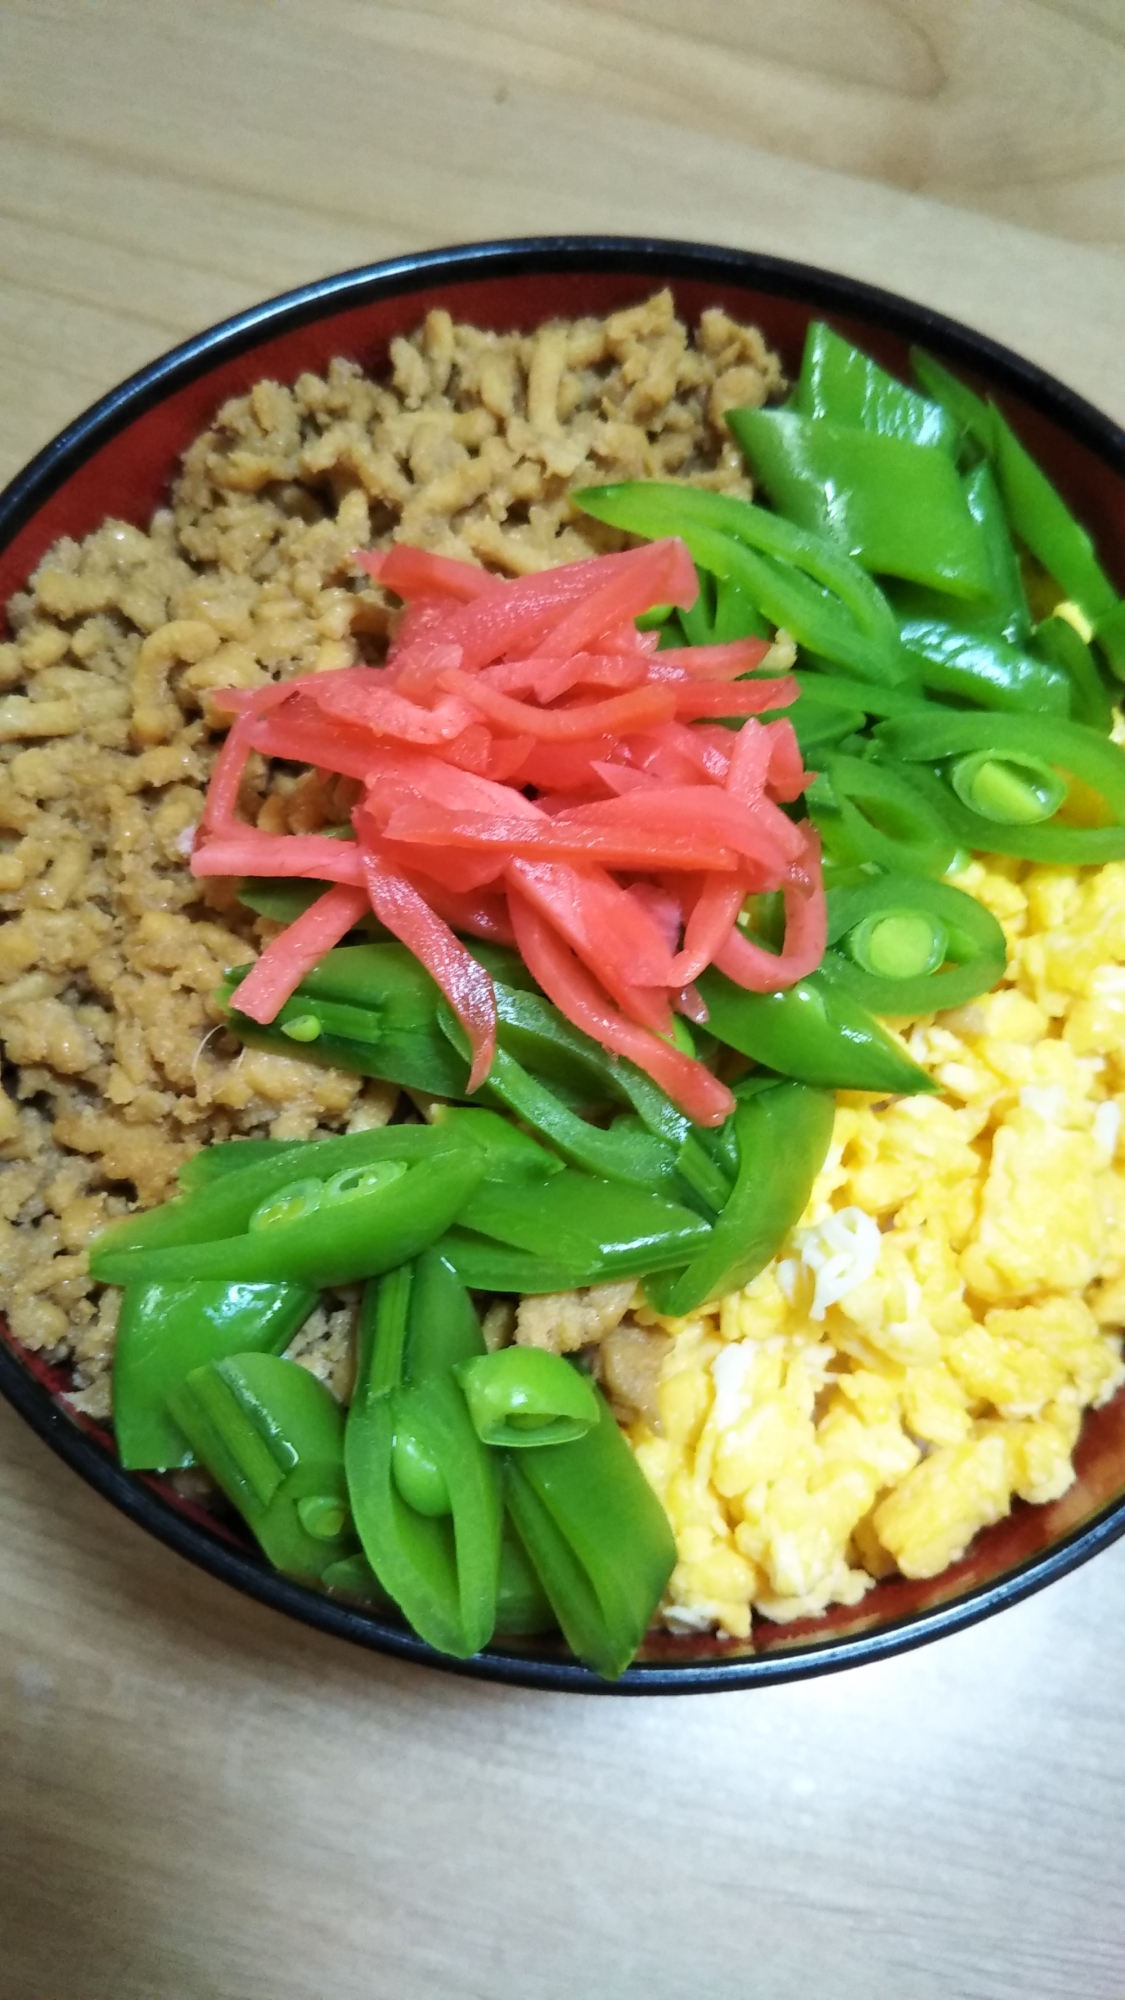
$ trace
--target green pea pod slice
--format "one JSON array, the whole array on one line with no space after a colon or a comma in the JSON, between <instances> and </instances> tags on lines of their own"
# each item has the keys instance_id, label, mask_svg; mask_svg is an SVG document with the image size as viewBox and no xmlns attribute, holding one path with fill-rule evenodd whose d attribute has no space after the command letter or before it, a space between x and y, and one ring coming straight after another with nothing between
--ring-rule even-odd
<instances>
[{"instance_id":1,"label":"green pea pod slice","mask_svg":"<svg viewBox=\"0 0 1125 2000\"><path fill-rule=\"evenodd\" d=\"M701 1254L684 1271L646 1278L645 1290L656 1311L678 1318L747 1283L763 1269L803 1212L831 1140L835 1106L832 1094L798 1082L783 1082L759 1090L740 1104L733 1117L739 1152L738 1176L729 1200Z\"/></svg>"},{"instance_id":2,"label":"green pea pod slice","mask_svg":"<svg viewBox=\"0 0 1125 2000\"><path fill-rule=\"evenodd\" d=\"M831 538L868 571L905 578L969 599L987 594L990 578L985 551L951 458L945 451L787 410L734 410L726 418L759 479L781 513L804 528Z\"/></svg>"},{"instance_id":3,"label":"green pea pod slice","mask_svg":"<svg viewBox=\"0 0 1125 2000\"><path fill-rule=\"evenodd\" d=\"M1033 643L1040 653L1065 671L1071 683L1071 709L1074 720L1107 737L1113 727L1113 704L1091 648L1066 616L1052 615L1036 626Z\"/></svg>"},{"instance_id":4,"label":"green pea pod slice","mask_svg":"<svg viewBox=\"0 0 1125 2000\"><path fill-rule=\"evenodd\" d=\"M794 406L805 416L820 417L927 446L938 447L955 457L960 441L960 426L941 405L908 388L821 320L809 324Z\"/></svg>"},{"instance_id":5,"label":"green pea pod slice","mask_svg":"<svg viewBox=\"0 0 1125 2000\"><path fill-rule=\"evenodd\" d=\"M915 347L909 353L915 376L928 396L943 406L964 434L972 437L981 450L990 453L992 446L991 406L923 349Z\"/></svg>"},{"instance_id":6,"label":"green pea pod slice","mask_svg":"<svg viewBox=\"0 0 1125 2000\"><path fill-rule=\"evenodd\" d=\"M480 1149L457 1146L442 1156L417 1163L394 1182L336 1206L322 1206L299 1220L216 1240L158 1247L98 1250L90 1265L105 1282L124 1284L214 1279L249 1283L287 1281L320 1288L374 1276L418 1254L445 1232L465 1207L484 1174L485 1160ZM218 1193L234 1188L234 1176L217 1186Z\"/></svg>"},{"instance_id":7,"label":"green pea pod slice","mask_svg":"<svg viewBox=\"0 0 1125 2000\"><path fill-rule=\"evenodd\" d=\"M533 1564L514 1526L509 1512L505 1517L501 1548L496 1624L497 1638L526 1636L558 1630L557 1618Z\"/></svg>"},{"instance_id":8,"label":"green pea pod slice","mask_svg":"<svg viewBox=\"0 0 1125 2000\"><path fill-rule=\"evenodd\" d=\"M418 1634L438 1650L466 1659L488 1642L495 1620L500 1554L501 1513L498 1465L478 1440L454 1374L455 1365L485 1351L480 1330L467 1295L446 1261L433 1252L366 1287L361 1308L356 1386L346 1425L344 1450L349 1493L363 1550L374 1572ZM405 1429L439 1470L449 1499L447 1513L419 1512L401 1493L395 1474L395 1440Z\"/></svg>"},{"instance_id":9,"label":"green pea pod slice","mask_svg":"<svg viewBox=\"0 0 1125 2000\"><path fill-rule=\"evenodd\" d=\"M603 1398L595 1391L600 1420L582 1437L570 1443L506 1456L505 1489L509 1513L572 1651L602 1677L616 1680L636 1654L675 1566L676 1548L669 1522Z\"/></svg>"},{"instance_id":10,"label":"green pea pod slice","mask_svg":"<svg viewBox=\"0 0 1125 2000\"><path fill-rule=\"evenodd\" d=\"M860 863L874 862L886 868L908 868L922 876L944 875L956 857L959 843L946 814L937 810L933 802L920 794L912 775L886 762L834 752L825 758L824 772L806 794L810 814L831 853L842 861Z\"/></svg>"},{"instance_id":11,"label":"green pea pod slice","mask_svg":"<svg viewBox=\"0 0 1125 2000\"><path fill-rule=\"evenodd\" d=\"M1062 589L1066 597L1078 603L1092 624L1113 610L1119 599L1095 555L1093 542L997 408L992 407L992 454L1008 515L1015 532Z\"/></svg>"},{"instance_id":12,"label":"green pea pod slice","mask_svg":"<svg viewBox=\"0 0 1125 2000\"><path fill-rule=\"evenodd\" d=\"M584 489L570 497L587 513L631 532L659 537L670 534L686 535L693 529L714 532L760 554L787 563L839 600L859 631L895 650L896 635L893 612L882 592L862 568L841 551L831 535L816 534L746 500L679 485L644 480ZM737 588L736 580L716 570L720 602L724 585Z\"/></svg>"},{"instance_id":13,"label":"green pea pod slice","mask_svg":"<svg viewBox=\"0 0 1125 2000\"><path fill-rule=\"evenodd\" d=\"M901 626L902 640L909 653L919 661L919 678L925 688L955 696L986 709L1024 714L1032 712L1064 717L1070 712L1072 680L1066 670L1050 660L1038 658L997 635L968 631L944 620L906 618Z\"/></svg>"},{"instance_id":14,"label":"green pea pod slice","mask_svg":"<svg viewBox=\"0 0 1125 2000\"><path fill-rule=\"evenodd\" d=\"M890 978L865 971L837 950L827 950L819 972L825 980L847 992L875 1012L903 1018L958 1007L994 988L1004 974L1007 947L1000 924L981 902L950 884L923 880L904 874L887 874L858 885L828 890L828 946L832 947L857 925L876 915L914 908L927 913L945 929L951 963L933 972L911 978Z\"/></svg>"},{"instance_id":15,"label":"green pea pod slice","mask_svg":"<svg viewBox=\"0 0 1125 2000\"><path fill-rule=\"evenodd\" d=\"M395 1125L324 1140L299 1142L265 1153L260 1142L231 1143L230 1169L209 1176L189 1194L109 1225L94 1241L89 1257L94 1275L103 1276L101 1264L110 1253L202 1244L244 1233L258 1205L296 1179L310 1177L325 1181L339 1173L391 1158L415 1163L478 1150L467 1138L445 1134L433 1127ZM249 1156L246 1164L239 1158L245 1145Z\"/></svg>"},{"instance_id":16,"label":"green pea pod slice","mask_svg":"<svg viewBox=\"0 0 1125 2000\"><path fill-rule=\"evenodd\" d=\"M598 1282L604 1275L596 1257L581 1265L566 1266L531 1250L521 1249L456 1225L441 1237L435 1247L467 1288L473 1291L532 1295L569 1291Z\"/></svg>"},{"instance_id":17,"label":"green pea pod slice","mask_svg":"<svg viewBox=\"0 0 1125 2000\"><path fill-rule=\"evenodd\" d=\"M710 967L696 982L708 1010L711 1029L729 1046L780 1074L820 1088L916 1094L937 1090L935 1081L908 1057L868 1010L815 973L778 993L749 993Z\"/></svg>"},{"instance_id":18,"label":"green pea pod slice","mask_svg":"<svg viewBox=\"0 0 1125 2000\"><path fill-rule=\"evenodd\" d=\"M569 1167L539 1188L500 1187L481 1181L458 1215L459 1226L537 1255L545 1251L562 1266L594 1269L600 1277L626 1276L681 1263L707 1240L710 1228L697 1213L628 1184L599 1181Z\"/></svg>"},{"instance_id":19,"label":"green pea pod slice","mask_svg":"<svg viewBox=\"0 0 1125 2000\"><path fill-rule=\"evenodd\" d=\"M1098 863L1125 857L1125 753L1105 737L1077 723L1053 719L949 712L941 717L891 719L876 726L874 734L881 752L915 766L911 776L920 794L936 802L961 844L983 852L999 852L1029 859L1066 864ZM1007 750L1041 760L1082 782L1099 795L1114 823L1095 827L1069 825L1056 819L1037 825L1005 826L971 811L927 768L945 758L989 749L1002 758Z\"/></svg>"},{"instance_id":20,"label":"green pea pod slice","mask_svg":"<svg viewBox=\"0 0 1125 2000\"><path fill-rule=\"evenodd\" d=\"M356 1551L356 1542L344 1474L344 1414L327 1387L296 1363L271 1354L252 1352L212 1361L194 1370L170 1390L169 1403L173 1419L189 1439L194 1451L247 1522L271 1562L285 1574L317 1582L327 1568Z\"/></svg>"},{"instance_id":21,"label":"green pea pod slice","mask_svg":"<svg viewBox=\"0 0 1125 2000\"><path fill-rule=\"evenodd\" d=\"M1005 637L1017 644L1025 643L1031 632L1031 619L1017 554L1012 539L1001 495L991 466L985 459L965 477L964 486L967 505L981 533L990 575L990 585L987 602Z\"/></svg>"},{"instance_id":22,"label":"green pea pod slice","mask_svg":"<svg viewBox=\"0 0 1125 2000\"><path fill-rule=\"evenodd\" d=\"M465 1395L473 1425L483 1444L518 1449L540 1449L579 1438L598 1420L598 1406L590 1380L573 1364L559 1355L532 1347L510 1346L488 1354L478 1354L458 1363L454 1372Z\"/></svg>"},{"instance_id":23,"label":"green pea pod slice","mask_svg":"<svg viewBox=\"0 0 1125 2000\"><path fill-rule=\"evenodd\" d=\"M114 1348L112 1390L114 1432L121 1464L128 1469L165 1470L191 1465L195 1460L189 1441L167 1410L167 1395L195 1369L228 1356L255 1351L280 1354L316 1305L316 1291L297 1285L266 1283L251 1285L213 1282L129 1286L123 1295Z\"/></svg>"}]
</instances>

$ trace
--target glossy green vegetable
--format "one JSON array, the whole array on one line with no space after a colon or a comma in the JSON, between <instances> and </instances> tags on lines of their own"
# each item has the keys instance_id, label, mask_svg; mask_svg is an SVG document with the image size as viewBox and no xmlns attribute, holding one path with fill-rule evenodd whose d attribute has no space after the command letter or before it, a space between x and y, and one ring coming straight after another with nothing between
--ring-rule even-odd
<instances>
[{"instance_id":1,"label":"glossy green vegetable","mask_svg":"<svg viewBox=\"0 0 1125 2000\"><path fill-rule=\"evenodd\" d=\"M969 510L980 532L989 574L989 589L980 605L965 608L996 623L1001 636L1018 645L1025 644L1031 629L1031 621L1018 558L1012 539L1003 503L992 468L987 461L983 461L965 477L964 490Z\"/></svg>"},{"instance_id":2,"label":"glossy green vegetable","mask_svg":"<svg viewBox=\"0 0 1125 2000\"><path fill-rule=\"evenodd\" d=\"M1063 597L1076 603L1087 618L1114 673L1125 679L1125 607L1097 559L1091 538L996 408L973 393L931 357L917 350L911 352L915 373L922 386L957 419L994 464L1011 528L1054 580Z\"/></svg>"},{"instance_id":3,"label":"glossy green vegetable","mask_svg":"<svg viewBox=\"0 0 1125 2000\"><path fill-rule=\"evenodd\" d=\"M436 1022L440 990L411 953L397 942L340 947L326 954L266 1027L253 1021L237 1009L237 989L249 966L229 973L217 996L229 1012L230 1025L249 1046L282 1047L295 1038L316 1061L441 1095L462 1095L468 1071ZM309 1021L317 1023L316 1035L309 1034Z\"/></svg>"},{"instance_id":4,"label":"glossy green vegetable","mask_svg":"<svg viewBox=\"0 0 1125 2000\"><path fill-rule=\"evenodd\" d=\"M1053 719L948 712L944 717L891 719L876 726L875 737L881 752L911 765L911 782L943 813L960 844L980 851L1005 853L1041 861L1068 864L1096 863L1125 856L1125 753L1101 735L1077 724ZM1057 819L1035 825L1003 825L972 810L927 767L980 750L998 758L1027 756L1077 779L1101 798L1108 825L1069 825Z\"/></svg>"},{"instance_id":5,"label":"glossy green vegetable","mask_svg":"<svg viewBox=\"0 0 1125 2000\"><path fill-rule=\"evenodd\" d=\"M879 1014L904 1017L960 1006L992 989L1001 977L1007 960L1003 930L982 903L950 884L890 873L865 881L828 890L828 945L842 945L844 949L826 951L820 976ZM895 976L877 972L862 962L864 932L869 940L879 922L889 917L897 918L913 912L929 920L935 938L944 935L947 962L931 971ZM861 940L859 954L853 956L846 947L859 930Z\"/></svg>"},{"instance_id":6,"label":"glossy green vegetable","mask_svg":"<svg viewBox=\"0 0 1125 2000\"><path fill-rule=\"evenodd\" d=\"M210 1167L186 1195L112 1224L96 1238L90 1252L94 1274L101 1276L101 1260L110 1253L201 1243L246 1232L251 1217L262 1201L302 1177L324 1182L337 1173L390 1159L419 1163L464 1150L469 1139L418 1125L391 1125L315 1142L234 1142L206 1150L225 1158Z\"/></svg>"},{"instance_id":7,"label":"glossy green vegetable","mask_svg":"<svg viewBox=\"0 0 1125 2000\"><path fill-rule=\"evenodd\" d=\"M603 1678L616 1679L635 1655L664 1592L677 1557L670 1523L603 1399L594 1390L599 1420L584 1436L572 1442L506 1456L505 1489L509 1513L571 1650Z\"/></svg>"},{"instance_id":8,"label":"glossy green vegetable","mask_svg":"<svg viewBox=\"0 0 1125 2000\"><path fill-rule=\"evenodd\" d=\"M993 751L975 751L957 760L950 768L949 780L956 795L971 811L998 824L1015 826L1039 823L1053 816L1067 797L1067 782L1043 759L1012 751L1002 757Z\"/></svg>"},{"instance_id":9,"label":"glossy green vegetable","mask_svg":"<svg viewBox=\"0 0 1125 2000\"><path fill-rule=\"evenodd\" d=\"M972 437L984 451L990 450L992 438L990 405L921 348L911 348L910 357L915 376L929 397L943 406L965 436Z\"/></svg>"},{"instance_id":10,"label":"glossy green vegetable","mask_svg":"<svg viewBox=\"0 0 1125 2000\"><path fill-rule=\"evenodd\" d=\"M709 1025L724 1043L779 1074L822 1088L911 1094L937 1089L930 1076L911 1061L870 1012L816 973L777 993L751 993L739 987L712 966L696 981L709 1013Z\"/></svg>"},{"instance_id":11,"label":"glossy green vegetable","mask_svg":"<svg viewBox=\"0 0 1125 2000\"><path fill-rule=\"evenodd\" d=\"M955 860L959 843L948 819L916 786L913 774L889 763L833 752L825 757L822 773L805 794L810 815L834 861L847 864L870 863L929 876L942 876Z\"/></svg>"},{"instance_id":12,"label":"glossy green vegetable","mask_svg":"<svg viewBox=\"0 0 1125 2000\"><path fill-rule=\"evenodd\" d=\"M502 1534L496 1620L497 1636L515 1637L557 1630L557 1619L529 1556L512 1523L510 1516L506 1514Z\"/></svg>"},{"instance_id":13,"label":"glossy green vegetable","mask_svg":"<svg viewBox=\"0 0 1125 2000\"><path fill-rule=\"evenodd\" d=\"M1072 701L1072 679L1065 667L1021 649L999 635L967 631L948 621L907 618L902 622L902 642L918 665L919 680L927 690L958 697L978 707L1017 713L1043 713L1066 717Z\"/></svg>"},{"instance_id":14,"label":"glossy green vegetable","mask_svg":"<svg viewBox=\"0 0 1125 2000\"><path fill-rule=\"evenodd\" d=\"M1073 516L1058 492L1024 447L998 409L991 408L992 454L1007 512L1015 532L1060 587L1064 596L1076 602L1096 628L1098 619L1115 610L1117 594L1097 560L1090 537Z\"/></svg>"},{"instance_id":15,"label":"glossy green vegetable","mask_svg":"<svg viewBox=\"0 0 1125 2000\"><path fill-rule=\"evenodd\" d=\"M278 1353L286 1347L316 1304L316 1292L296 1284L190 1283L129 1285L122 1299L113 1357L112 1402L115 1437L121 1462L127 1469L168 1470L193 1463L190 1442L168 1412L167 1396L188 1374L209 1362L253 1351Z\"/></svg>"},{"instance_id":16,"label":"glossy green vegetable","mask_svg":"<svg viewBox=\"0 0 1125 2000\"><path fill-rule=\"evenodd\" d=\"M213 1361L192 1371L169 1395L170 1411L198 1457L245 1519L272 1564L286 1574L317 1582L327 1569L355 1552L356 1542L344 1472L344 1415L328 1388L297 1363L266 1353L247 1353Z\"/></svg>"},{"instance_id":17,"label":"glossy green vegetable","mask_svg":"<svg viewBox=\"0 0 1125 2000\"><path fill-rule=\"evenodd\" d=\"M486 1645L495 1624L500 1557L501 1511L498 1462L476 1436L455 1371L458 1364L484 1352L483 1339L468 1296L443 1258L430 1252L366 1287L361 1308L356 1386L347 1419L344 1452L351 1503L364 1552L375 1574L418 1634L437 1649L464 1659Z\"/></svg>"},{"instance_id":18,"label":"glossy green vegetable","mask_svg":"<svg viewBox=\"0 0 1125 2000\"><path fill-rule=\"evenodd\" d=\"M514 1293L531 1295L572 1290L596 1281L587 1268L580 1266L569 1267L552 1260L549 1245L545 1255L519 1248L455 1225L441 1238L436 1246L464 1285L472 1291Z\"/></svg>"},{"instance_id":19,"label":"glossy green vegetable","mask_svg":"<svg viewBox=\"0 0 1125 2000\"><path fill-rule=\"evenodd\" d=\"M773 502L790 521L833 540L868 571L905 578L967 599L986 595L991 581L985 550L948 452L786 410L733 410L726 420Z\"/></svg>"},{"instance_id":20,"label":"glossy green vegetable","mask_svg":"<svg viewBox=\"0 0 1125 2000\"><path fill-rule=\"evenodd\" d=\"M701 1252L683 1271L647 1277L645 1289L658 1312L680 1317L748 1282L764 1267L803 1211L831 1139L835 1106L832 1094L797 1082L781 1082L759 1090L736 1108L733 1122L739 1157L737 1180L731 1196Z\"/></svg>"},{"instance_id":21,"label":"glossy green vegetable","mask_svg":"<svg viewBox=\"0 0 1125 2000\"><path fill-rule=\"evenodd\" d=\"M418 1160L392 1182L355 1195L303 1204L297 1218L205 1240L194 1240L155 1247L105 1247L101 1238L92 1246L91 1266L107 1283L171 1283L191 1279L220 1279L245 1283L282 1280L317 1287L342 1284L390 1270L434 1242L462 1212L485 1172L486 1159L481 1149L453 1141L427 1159ZM234 1195L254 1171L242 1176L232 1175L217 1184L213 1192ZM270 1204L286 1192L285 1183L262 1198ZM278 1172L290 1170L292 1162L281 1161Z\"/></svg>"},{"instance_id":22,"label":"glossy green vegetable","mask_svg":"<svg viewBox=\"0 0 1125 2000\"><path fill-rule=\"evenodd\" d=\"M866 917L844 936L843 943L848 956L863 970L874 975L898 980L925 976L937 970L946 962L949 941L947 929L929 912L912 907L896 908L883 908Z\"/></svg>"},{"instance_id":23,"label":"glossy green vegetable","mask_svg":"<svg viewBox=\"0 0 1125 2000\"><path fill-rule=\"evenodd\" d=\"M775 626L783 626L802 644L865 679L896 682L906 674L893 613L877 584L827 536L815 533L751 503L682 486L650 482L628 482L583 490L571 497L590 515L633 533L653 536L680 535L699 566L717 577L720 596L724 584L745 594Z\"/></svg>"},{"instance_id":24,"label":"glossy green vegetable","mask_svg":"<svg viewBox=\"0 0 1125 2000\"><path fill-rule=\"evenodd\" d=\"M600 1181L568 1168L538 1187L501 1186L482 1180L458 1211L457 1227L494 1239L497 1243L538 1256L545 1254L559 1266L584 1273L579 1282L589 1284L681 1264L710 1238L709 1225L695 1212L630 1185Z\"/></svg>"},{"instance_id":25,"label":"glossy green vegetable","mask_svg":"<svg viewBox=\"0 0 1125 2000\"><path fill-rule=\"evenodd\" d=\"M484 1444L523 1449L565 1443L584 1435L598 1420L598 1403L588 1378L560 1355L529 1347L511 1346L490 1354L477 1355L456 1365L455 1373L464 1393L475 1430Z\"/></svg>"},{"instance_id":26,"label":"glossy green vegetable","mask_svg":"<svg viewBox=\"0 0 1125 2000\"><path fill-rule=\"evenodd\" d=\"M796 389L795 406L804 416L822 418L923 445L936 446L955 456L960 440L960 426L939 403L927 400L900 382L822 321L812 321L808 327L800 377Z\"/></svg>"},{"instance_id":27,"label":"glossy green vegetable","mask_svg":"<svg viewBox=\"0 0 1125 2000\"><path fill-rule=\"evenodd\" d=\"M1113 726L1112 702L1093 652L1069 618L1055 614L1042 621L1035 630L1034 643L1037 650L1067 673L1071 684L1070 704L1072 719L1108 736Z\"/></svg>"}]
</instances>

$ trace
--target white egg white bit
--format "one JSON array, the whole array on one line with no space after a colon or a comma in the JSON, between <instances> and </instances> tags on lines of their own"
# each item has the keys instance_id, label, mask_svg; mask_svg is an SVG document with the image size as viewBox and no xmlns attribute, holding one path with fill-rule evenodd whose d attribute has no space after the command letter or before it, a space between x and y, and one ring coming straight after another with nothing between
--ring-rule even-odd
<instances>
[{"instance_id":1,"label":"white egg white bit","mask_svg":"<svg viewBox=\"0 0 1125 2000\"><path fill-rule=\"evenodd\" d=\"M190 858L193 851L195 837L198 829L196 825L192 824L184 828L176 837L174 844L177 851L186 858Z\"/></svg>"},{"instance_id":2,"label":"white egg white bit","mask_svg":"<svg viewBox=\"0 0 1125 2000\"><path fill-rule=\"evenodd\" d=\"M757 1343L734 1342L721 1349L710 1366L715 1388L715 1394L711 1414L711 1422L720 1431L724 1431L736 1424L743 1413L745 1380L753 1365Z\"/></svg>"},{"instance_id":3,"label":"white egg white bit","mask_svg":"<svg viewBox=\"0 0 1125 2000\"><path fill-rule=\"evenodd\" d=\"M1051 1125L1063 1125L1067 1122L1068 1100L1066 1091L1058 1084L1042 1085L1028 1084L1020 1088L1019 1101L1021 1107L1030 1111L1044 1123Z\"/></svg>"},{"instance_id":4,"label":"white egg white bit","mask_svg":"<svg viewBox=\"0 0 1125 2000\"><path fill-rule=\"evenodd\" d=\"M712 1630L719 1621L718 1609L705 1606L690 1607L679 1605L664 1605L660 1614L663 1624L674 1634L702 1633Z\"/></svg>"},{"instance_id":5,"label":"white egg white bit","mask_svg":"<svg viewBox=\"0 0 1125 2000\"><path fill-rule=\"evenodd\" d=\"M799 1262L815 1277L814 1294L809 1316L814 1321L823 1320L828 1308L871 1277L878 1266L882 1239L877 1220L858 1207L850 1206L834 1212L809 1228L795 1231L793 1240ZM792 1264L784 1280L779 1266L778 1276L784 1292L787 1284L795 1285L797 1266Z\"/></svg>"},{"instance_id":6,"label":"white egg white bit","mask_svg":"<svg viewBox=\"0 0 1125 2000\"><path fill-rule=\"evenodd\" d=\"M1093 1122L1093 1135L1096 1143L1109 1163L1115 1159L1121 1123L1121 1106L1113 1101L1107 1101L1100 1104L1095 1111Z\"/></svg>"}]
</instances>

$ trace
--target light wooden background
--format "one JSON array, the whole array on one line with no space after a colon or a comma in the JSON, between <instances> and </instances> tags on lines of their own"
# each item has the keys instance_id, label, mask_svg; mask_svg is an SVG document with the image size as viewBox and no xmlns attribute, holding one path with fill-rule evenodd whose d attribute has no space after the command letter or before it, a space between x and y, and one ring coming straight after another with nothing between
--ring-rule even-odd
<instances>
[{"instance_id":1,"label":"light wooden background","mask_svg":"<svg viewBox=\"0 0 1125 2000\"><path fill-rule=\"evenodd\" d=\"M735 2000L1125 2000L1125 1548L991 1624L894 1663L801 1687L680 1702L597 1702L476 1687L354 1653L241 1601L115 1517L0 1407L0 2000ZM1034 356L1125 421L1125 5L1122 0L302 0L0 0L0 474L7 475L87 401L179 337L283 287L396 250L512 232L649 231L764 248L855 273L943 307Z\"/></svg>"}]
</instances>

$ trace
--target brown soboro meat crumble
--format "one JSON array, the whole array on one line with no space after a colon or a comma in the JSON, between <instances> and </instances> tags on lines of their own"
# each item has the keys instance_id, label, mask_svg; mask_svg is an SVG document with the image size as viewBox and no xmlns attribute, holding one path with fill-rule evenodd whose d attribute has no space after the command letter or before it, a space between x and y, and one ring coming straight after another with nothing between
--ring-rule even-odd
<instances>
[{"instance_id":1,"label":"brown soboro meat crumble","mask_svg":"<svg viewBox=\"0 0 1125 2000\"><path fill-rule=\"evenodd\" d=\"M111 519L82 542L60 541L8 608L11 640L0 648L0 1033L7 1068L0 1103L0 1301L24 1346L73 1363L77 1404L106 1416L117 1297L89 1279L85 1251L91 1236L115 1215L168 1198L179 1165L199 1147L240 1133L304 1138L386 1122L399 1093L293 1056L243 1050L222 1027L211 995L227 965L245 963L277 928L239 906L233 884L193 880L186 861L223 725L208 692L381 659L392 614L386 598L349 561L355 547L398 539L517 575L621 545L623 538L576 514L567 495L585 482L668 477L743 496L750 484L721 418L730 406L759 404L783 387L779 364L758 333L711 309L689 333L667 292L608 318L553 322L530 336L486 333L433 311L412 337L392 343L390 380L375 380L345 359L288 387L265 380L224 407L186 455L166 509L145 530ZM309 831L345 816L350 801L339 780L251 760L240 803L246 818L273 831ZM328 1297L293 1346L297 1356L347 1393L351 1303Z\"/></svg>"}]
</instances>

